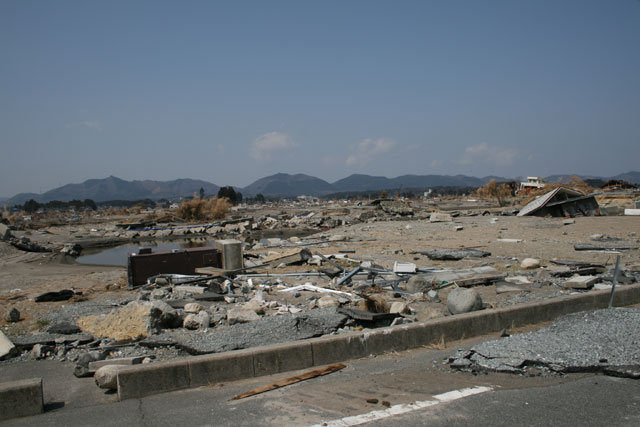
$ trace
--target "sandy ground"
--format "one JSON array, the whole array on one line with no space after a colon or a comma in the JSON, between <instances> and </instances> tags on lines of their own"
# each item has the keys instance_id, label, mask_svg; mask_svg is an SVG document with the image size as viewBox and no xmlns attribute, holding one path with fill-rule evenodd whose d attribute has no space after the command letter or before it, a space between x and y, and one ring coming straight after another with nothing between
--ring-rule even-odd
<instances>
[{"instance_id":1,"label":"sandy ground","mask_svg":"<svg viewBox=\"0 0 640 427\"><path fill-rule=\"evenodd\" d=\"M427 208L417 211L421 219L404 220L399 218L342 226L318 233L327 237L343 236L345 240L329 243L329 247L309 248L324 254L333 254L346 249L356 251L347 256L356 260L369 260L391 269L395 261L410 261L423 268L431 267L454 269L488 265L510 275L519 275L521 260L527 257L540 258L544 270L552 259L581 261L611 265L615 263L616 254L600 252L579 252L574 250L574 243L608 243L592 241L591 235L601 234L618 239L626 245L640 245L640 217L587 217L575 218L575 223L564 226L562 218L542 218L486 215L470 216L461 215L451 222L429 223ZM69 302L35 303L33 299L41 293L64 289L73 289L84 294L74 300L95 300L117 298L131 292L126 289L126 270L122 267L78 265L72 258L48 253L26 253L0 241L0 305L4 308L16 307L22 313L22 320L14 324L6 323L3 315L0 322L5 333L12 335L39 328L38 314L55 310ZM28 237L41 244L58 249L66 243L90 241L91 233L70 232L70 226L59 226L29 233ZM431 261L425 256L410 253L414 251L450 248L476 248L491 252L490 257L457 261ZM496 295L494 285L477 289L489 306L503 303L513 295ZM621 252L621 265L626 268L640 263L640 249ZM359 208L324 209L323 215L356 213ZM311 270L308 265L277 270L282 272ZM113 229L116 223L105 220L94 227ZM555 296L560 289L556 288L535 291ZM251 211L237 214L259 216L265 212ZM505 239L522 239L520 243L507 243L497 241ZM265 253L276 248L252 251L258 253ZM278 209L289 213L293 209ZM456 231L456 226L463 226L462 230Z\"/></svg>"}]
</instances>

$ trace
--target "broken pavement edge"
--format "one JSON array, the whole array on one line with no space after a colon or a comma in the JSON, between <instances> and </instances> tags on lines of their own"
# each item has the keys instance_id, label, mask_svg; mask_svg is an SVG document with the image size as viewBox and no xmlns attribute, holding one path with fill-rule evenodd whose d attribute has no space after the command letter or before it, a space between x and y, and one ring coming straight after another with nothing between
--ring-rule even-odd
<instances>
[{"instance_id":1,"label":"broken pavement edge","mask_svg":"<svg viewBox=\"0 0 640 427\"><path fill-rule=\"evenodd\" d=\"M484 310L421 322L360 332L353 332L279 344L178 359L171 361L125 367L118 372L117 387L119 401L177 390L203 386L303 369L395 351L402 351L423 346L472 337L520 326L553 320L563 315L588 310L607 308L611 290L602 290L576 295L565 296L539 302L504 308ZM640 303L640 284L617 287L613 305L622 306Z\"/></svg>"}]
</instances>

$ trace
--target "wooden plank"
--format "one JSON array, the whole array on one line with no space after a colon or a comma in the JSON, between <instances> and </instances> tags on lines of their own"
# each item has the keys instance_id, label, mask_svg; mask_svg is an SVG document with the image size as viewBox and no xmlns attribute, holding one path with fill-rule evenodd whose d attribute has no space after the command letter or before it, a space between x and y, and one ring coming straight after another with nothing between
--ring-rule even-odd
<instances>
[{"instance_id":1,"label":"wooden plank","mask_svg":"<svg viewBox=\"0 0 640 427\"><path fill-rule=\"evenodd\" d=\"M260 387L232 397L232 400L236 400L241 399L262 393L283 387L303 381L336 372L346 367L344 364L338 363L319 369L311 371L276 382L266 386Z\"/></svg>"}]
</instances>

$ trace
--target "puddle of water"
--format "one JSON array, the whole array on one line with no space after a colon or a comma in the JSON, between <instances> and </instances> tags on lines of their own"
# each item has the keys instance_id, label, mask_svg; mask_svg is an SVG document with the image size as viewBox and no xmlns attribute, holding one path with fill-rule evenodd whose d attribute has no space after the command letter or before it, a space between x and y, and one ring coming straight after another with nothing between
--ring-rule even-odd
<instances>
[{"instance_id":1,"label":"puddle of water","mask_svg":"<svg viewBox=\"0 0 640 427\"><path fill-rule=\"evenodd\" d=\"M128 255L132 253L137 253L140 248L151 247L153 252L200 247L215 247L215 239L199 238L185 240L161 241L152 241L135 244L129 244L106 249L102 249L93 251L83 251L83 255L77 258L76 262L83 264L103 265L126 266Z\"/></svg>"}]
</instances>

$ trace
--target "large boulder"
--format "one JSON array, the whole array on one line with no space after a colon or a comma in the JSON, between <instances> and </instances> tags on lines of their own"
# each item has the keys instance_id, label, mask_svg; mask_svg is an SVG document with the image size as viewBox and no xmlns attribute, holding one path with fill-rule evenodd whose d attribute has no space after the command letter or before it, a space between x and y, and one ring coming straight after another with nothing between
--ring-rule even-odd
<instances>
[{"instance_id":1,"label":"large boulder","mask_svg":"<svg viewBox=\"0 0 640 427\"><path fill-rule=\"evenodd\" d=\"M452 315L465 313L482 309L483 303L481 298L477 291L471 288L455 288L447 295L447 307Z\"/></svg>"}]
</instances>

